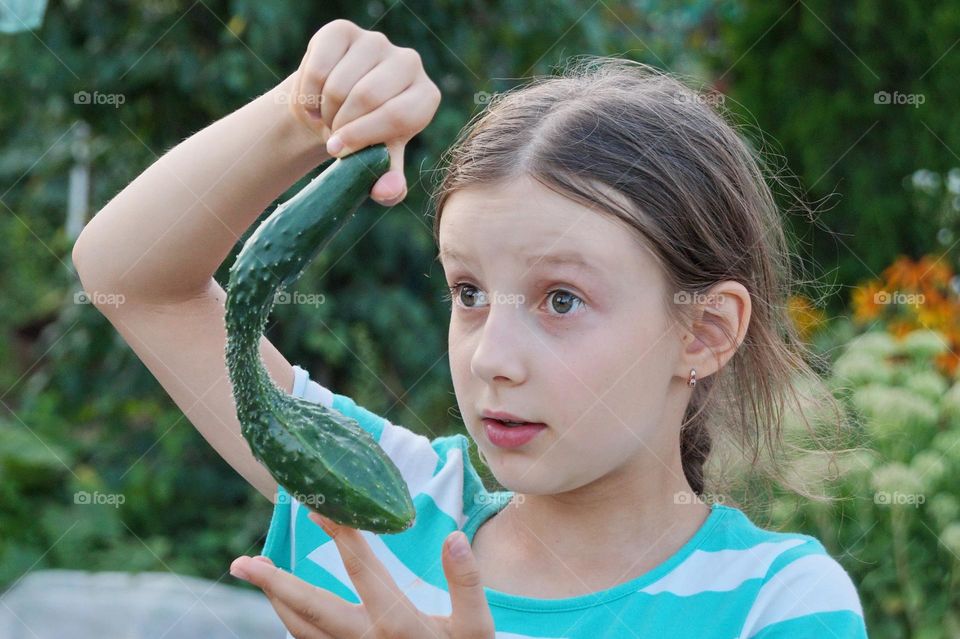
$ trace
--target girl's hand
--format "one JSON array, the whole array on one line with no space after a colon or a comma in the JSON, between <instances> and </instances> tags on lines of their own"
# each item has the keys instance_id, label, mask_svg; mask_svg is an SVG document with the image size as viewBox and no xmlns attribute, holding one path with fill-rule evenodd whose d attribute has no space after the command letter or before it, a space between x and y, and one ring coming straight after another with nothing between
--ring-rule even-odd
<instances>
[{"instance_id":1,"label":"girl's hand","mask_svg":"<svg viewBox=\"0 0 960 639\"><path fill-rule=\"evenodd\" d=\"M312 585L277 567L266 557L239 557L231 564L231 573L261 588L291 634L298 639L420 638L491 639L495 636L494 624L480 579L479 569L467 543L467 554L461 558L450 555L450 542L463 534L456 532L447 537L442 554L442 564L450 591L452 611L450 617L421 613L400 590L358 530L337 524L310 512L309 517L330 535L340 552L345 568L361 599L361 604L352 604L326 590Z\"/></svg>"},{"instance_id":2,"label":"girl's hand","mask_svg":"<svg viewBox=\"0 0 960 639\"><path fill-rule=\"evenodd\" d=\"M419 55L413 48L394 46L383 33L365 30L345 19L338 19L324 25L312 37L294 79L288 101L297 119L319 135L331 156L341 157L376 143L384 143L390 152L391 169L380 178L371 191L371 196L381 204L393 206L404 198L407 191L403 168L404 147L407 142L427 125L437 110L441 97L439 89L426 75Z\"/></svg>"}]
</instances>

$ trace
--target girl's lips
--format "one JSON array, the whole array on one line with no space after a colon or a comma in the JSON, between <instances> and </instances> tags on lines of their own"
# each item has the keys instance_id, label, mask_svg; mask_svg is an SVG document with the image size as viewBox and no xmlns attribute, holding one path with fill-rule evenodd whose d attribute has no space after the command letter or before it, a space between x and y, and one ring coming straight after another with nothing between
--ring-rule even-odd
<instances>
[{"instance_id":1,"label":"girl's lips","mask_svg":"<svg viewBox=\"0 0 960 639\"><path fill-rule=\"evenodd\" d=\"M496 446L504 448L515 448L526 444L547 427L545 424L528 423L515 426L508 426L497 420L484 418L482 422L485 428L488 439Z\"/></svg>"}]
</instances>

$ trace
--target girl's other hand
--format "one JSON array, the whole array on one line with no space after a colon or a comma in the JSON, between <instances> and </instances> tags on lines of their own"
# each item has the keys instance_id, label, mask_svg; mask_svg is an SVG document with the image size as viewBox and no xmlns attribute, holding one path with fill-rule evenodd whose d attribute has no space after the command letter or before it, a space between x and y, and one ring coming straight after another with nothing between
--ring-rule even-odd
<instances>
[{"instance_id":1,"label":"girl's other hand","mask_svg":"<svg viewBox=\"0 0 960 639\"><path fill-rule=\"evenodd\" d=\"M371 197L383 205L396 205L406 196L407 188L403 170L404 149L407 142L427 125L437 110L441 97L438 87L427 77L419 54L412 48L394 46L383 33L365 30L348 20L338 19L324 25L312 37L292 84L288 102L297 119L318 135L332 157L341 157L376 143L385 143L391 158L390 170L380 178L371 190Z\"/></svg>"},{"instance_id":2,"label":"girl's other hand","mask_svg":"<svg viewBox=\"0 0 960 639\"><path fill-rule=\"evenodd\" d=\"M492 639L495 635L494 623L480 578L479 568L463 533L455 532L449 535L442 551L442 563L451 599L451 616L423 614L402 592L359 530L339 525L312 512L307 516L328 533L339 550L345 569L361 600L360 604L353 604L326 590L308 583L276 566L265 556L235 558L230 573L261 588L290 633L296 638L333 637L340 639L379 638ZM462 538L466 549L465 554L454 556L449 545L457 537Z\"/></svg>"}]
</instances>

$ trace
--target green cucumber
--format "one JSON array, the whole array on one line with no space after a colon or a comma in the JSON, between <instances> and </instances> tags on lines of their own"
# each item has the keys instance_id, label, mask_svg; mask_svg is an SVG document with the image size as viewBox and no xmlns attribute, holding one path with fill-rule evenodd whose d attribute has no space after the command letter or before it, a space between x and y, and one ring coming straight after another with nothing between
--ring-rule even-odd
<instances>
[{"instance_id":1,"label":"green cucumber","mask_svg":"<svg viewBox=\"0 0 960 639\"><path fill-rule=\"evenodd\" d=\"M259 340L279 290L293 283L365 200L376 180L389 169L389 153L381 143L336 160L261 223L245 243L230 270L226 306L226 361L242 433L255 457L287 492L310 509L340 524L377 533L396 533L411 527L416 514L409 491L398 468L374 439L356 421L331 408L288 395L272 381L260 359Z\"/></svg>"}]
</instances>

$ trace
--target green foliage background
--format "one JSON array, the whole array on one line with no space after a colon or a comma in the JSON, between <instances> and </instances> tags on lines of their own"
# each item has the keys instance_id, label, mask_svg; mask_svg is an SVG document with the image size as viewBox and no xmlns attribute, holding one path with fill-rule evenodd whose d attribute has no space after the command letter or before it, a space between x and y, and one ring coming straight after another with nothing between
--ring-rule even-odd
<instances>
[{"instance_id":1,"label":"green foliage background","mask_svg":"<svg viewBox=\"0 0 960 639\"><path fill-rule=\"evenodd\" d=\"M905 179L920 167L943 173L959 162L960 122L952 114L960 65L956 47L958 18L955 3L804 0L800 2L745 1L741 20L723 26L722 58L714 58L718 81L729 84L736 112L748 109L759 128L774 138L811 202L820 202L822 209L815 225L797 215L788 218L807 255L835 281L848 287L883 270L899 252L917 257L928 252L952 252L951 266L958 271L957 251L937 244L938 223L934 216L919 216L904 192ZM920 105L875 103L876 92L922 96ZM834 311L847 297L829 300Z\"/></svg>"},{"instance_id":2,"label":"green foliage background","mask_svg":"<svg viewBox=\"0 0 960 639\"><path fill-rule=\"evenodd\" d=\"M521 0L356 2L117 0L98 2L52 1L39 31L0 36L0 205L0 358L0 402L0 584L10 585L28 570L46 567L174 571L221 580L232 558L260 550L271 506L236 475L201 438L108 322L90 305L75 302L78 283L70 261L72 241L63 230L73 135L80 119L92 126L92 211L97 210L170 147L269 89L297 67L313 31L338 16L386 33L397 44L416 48L444 96L436 119L408 146L406 167L410 193L405 203L388 211L370 201L297 283L296 289L325 292L326 303L316 307L276 306L267 335L291 361L309 370L314 379L396 422L431 437L461 431L446 356L447 313L425 204L439 156L478 108L476 92L505 90L529 75L548 73L568 56L582 53L623 55L715 84L731 97L727 104L762 130L815 200L836 194L816 225L792 215L789 221L799 252L840 288L827 302L832 312L843 313L847 287L879 270L901 251L916 255L936 249L936 224L915 214L901 181L920 166L943 172L956 164L960 125L952 113L958 92L957 15L950 3L715 0L600 2L557 1L536 12ZM873 104L879 90L925 94L921 107ZM124 495L124 504L93 506L73 503L79 490ZM75 104L76 91L123 94L120 106ZM223 285L233 254L216 274ZM291 196L315 171L284 195Z\"/></svg>"}]
</instances>

